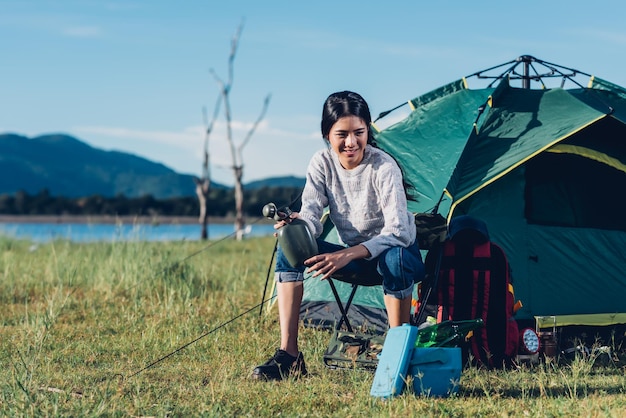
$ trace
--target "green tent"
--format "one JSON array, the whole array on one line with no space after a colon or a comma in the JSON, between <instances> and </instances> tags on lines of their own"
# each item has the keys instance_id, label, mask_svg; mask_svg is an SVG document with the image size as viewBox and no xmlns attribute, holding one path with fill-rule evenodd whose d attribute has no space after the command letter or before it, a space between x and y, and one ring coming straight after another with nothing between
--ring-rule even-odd
<instances>
[{"instance_id":1,"label":"green tent","mask_svg":"<svg viewBox=\"0 0 626 418\"><path fill-rule=\"evenodd\" d=\"M510 67L493 77L487 74L500 66L476 73L409 101L410 114L401 121L379 131L376 136L379 146L395 157L418 192L418 203L412 202L409 208L416 212L438 211L449 219L467 213L487 222L492 241L505 250L512 268L516 296L524 305L515 317L520 320L548 317L559 325L606 325L626 323L626 254L626 199L620 195L626 188L626 89L593 76L523 55L510 63ZM494 80L488 85L477 89L467 88L471 77ZM560 78L561 86L547 87L547 78ZM582 76L587 79L586 87L576 80ZM543 74L536 72L537 65L546 70ZM540 89L532 88L531 82L538 82Z\"/></svg>"},{"instance_id":2,"label":"green tent","mask_svg":"<svg viewBox=\"0 0 626 418\"><path fill-rule=\"evenodd\" d=\"M626 254L626 199L619 195L626 189L626 89L588 74L527 56L472 74L415 98L379 116L374 125L378 145L396 158L409 182L414 185L418 201L408 203L413 212L437 211L449 219L462 214L472 215L487 222L492 241L503 248L511 264L516 297L523 303L515 318L545 326L587 325L596 326L626 323ZM328 283L315 279L306 279L301 318L309 325L329 325L340 318ZM386 318L381 287L358 289L352 307L353 325L386 330ZM402 120L383 129L379 129L389 115L405 105L410 110ZM331 224L327 224L325 233L330 241L337 239ZM339 283L339 293L348 294L351 286ZM479 88L470 88L470 82L483 83Z\"/></svg>"}]
</instances>

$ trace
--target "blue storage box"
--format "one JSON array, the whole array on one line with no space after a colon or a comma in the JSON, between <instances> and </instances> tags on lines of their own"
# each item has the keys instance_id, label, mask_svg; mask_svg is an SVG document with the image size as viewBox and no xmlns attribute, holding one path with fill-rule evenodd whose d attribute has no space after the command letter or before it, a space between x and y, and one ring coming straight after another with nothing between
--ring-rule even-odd
<instances>
[{"instance_id":1,"label":"blue storage box","mask_svg":"<svg viewBox=\"0 0 626 418\"><path fill-rule=\"evenodd\" d=\"M375 397L383 398L387 398L399 395L403 392L409 367L409 363L414 347L417 336L417 327L411 326L406 323L401 326L390 328L387 333L376 370L370 394Z\"/></svg>"},{"instance_id":2,"label":"blue storage box","mask_svg":"<svg viewBox=\"0 0 626 418\"><path fill-rule=\"evenodd\" d=\"M408 374L413 378L413 390L415 394L438 397L446 397L454 393L458 392L462 366L461 361L461 349L457 347L448 348L438 347L430 348L414 348L410 360Z\"/></svg>"}]
</instances>

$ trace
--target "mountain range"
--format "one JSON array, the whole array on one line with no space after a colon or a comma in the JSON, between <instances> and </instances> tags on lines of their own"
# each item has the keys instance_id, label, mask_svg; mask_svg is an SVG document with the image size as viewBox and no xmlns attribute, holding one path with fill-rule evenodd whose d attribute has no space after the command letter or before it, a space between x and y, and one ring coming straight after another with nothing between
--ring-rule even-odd
<instances>
[{"instance_id":1,"label":"mountain range","mask_svg":"<svg viewBox=\"0 0 626 418\"><path fill-rule=\"evenodd\" d=\"M0 194L14 194L20 190L33 195L45 189L53 196L82 197L96 195L108 197L123 195L130 198L150 195L158 199L189 196L195 196L195 185L192 175L178 173L164 165L132 154L116 151L107 151L92 147L76 138L65 134L56 134L44 135L31 138L11 133L0 134ZM264 179L245 184L243 188L250 189L265 187L303 187L305 179L291 176ZM230 187L212 182L211 188L228 188Z\"/></svg>"}]
</instances>

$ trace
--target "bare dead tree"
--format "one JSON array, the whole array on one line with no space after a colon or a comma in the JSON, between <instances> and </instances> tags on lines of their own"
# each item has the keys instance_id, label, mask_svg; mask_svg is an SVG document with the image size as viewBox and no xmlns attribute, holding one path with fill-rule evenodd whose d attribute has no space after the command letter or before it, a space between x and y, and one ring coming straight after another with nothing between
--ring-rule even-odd
<instances>
[{"instance_id":1,"label":"bare dead tree","mask_svg":"<svg viewBox=\"0 0 626 418\"><path fill-rule=\"evenodd\" d=\"M236 218L235 222L236 240L243 240L245 229L245 218L243 214L243 203L244 199L243 190L243 175L244 171L243 154L243 148L247 145L258 126L264 117L270 102L271 95L266 96L260 115L255 122L240 145L236 146L233 138L232 129L232 116L229 96L232 87L234 71L234 62L239 44L240 35L243 29L243 23L241 23L231 41L231 49L229 57L228 72L228 78L225 83L212 68L211 72L219 85L221 94L222 101L224 105L224 113L226 121L226 136L230 147L232 162L232 168L235 180L235 188L234 186Z\"/></svg>"},{"instance_id":2,"label":"bare dead tree","mask_svg":"<svg viewBox=\"0 0 626 418\"><path fill-rule=\"evenodd\" d=\"M201 239L204 240L208 239L208 215L207 204L211 181L210 166L209 141L213 126L218 115L222 97L220 93L215 104L212 120L208 120L207 112L205 106L203 109L204 133L204 142L203 157L202 174L201 178L195 177L193 179L196 185L195 191L199 201L200 210L199 217L199 222L201 226Z\"/></svg>"}]
</instances>

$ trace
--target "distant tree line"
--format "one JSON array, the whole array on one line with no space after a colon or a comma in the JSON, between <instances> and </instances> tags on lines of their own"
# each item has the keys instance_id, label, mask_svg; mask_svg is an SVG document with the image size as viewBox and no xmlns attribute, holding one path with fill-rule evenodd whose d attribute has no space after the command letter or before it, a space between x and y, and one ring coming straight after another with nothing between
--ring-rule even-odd
<instances>
[{"instance_id":1,"label":"distant tree line","mask_svg":"<svg viewBox=\"0 0 626 418\"><path fill-rule=\"evenodd\" d=\"M33 195L20 190L13 195L0 195L0 214L19 215L70 215L149 216L198 216L200 210L198 200L196 196L163 199L159 200L149 195L136 198L130 198L120 195L109 197L98 195L76 198L50 195L49 190L45 189ZM299 195L302 189L294 187L263 187L244 191L244 212L246 216L255 217L262 216L262 209L265 204L272 202L279 206L289 205L297 199L296 203L291 205L292 210L297 210L299 205ZM235 216L235 201L232 189L216 188L210 190L207 205L208 215L214 217Z\"/></svg>"}]
</instances>

